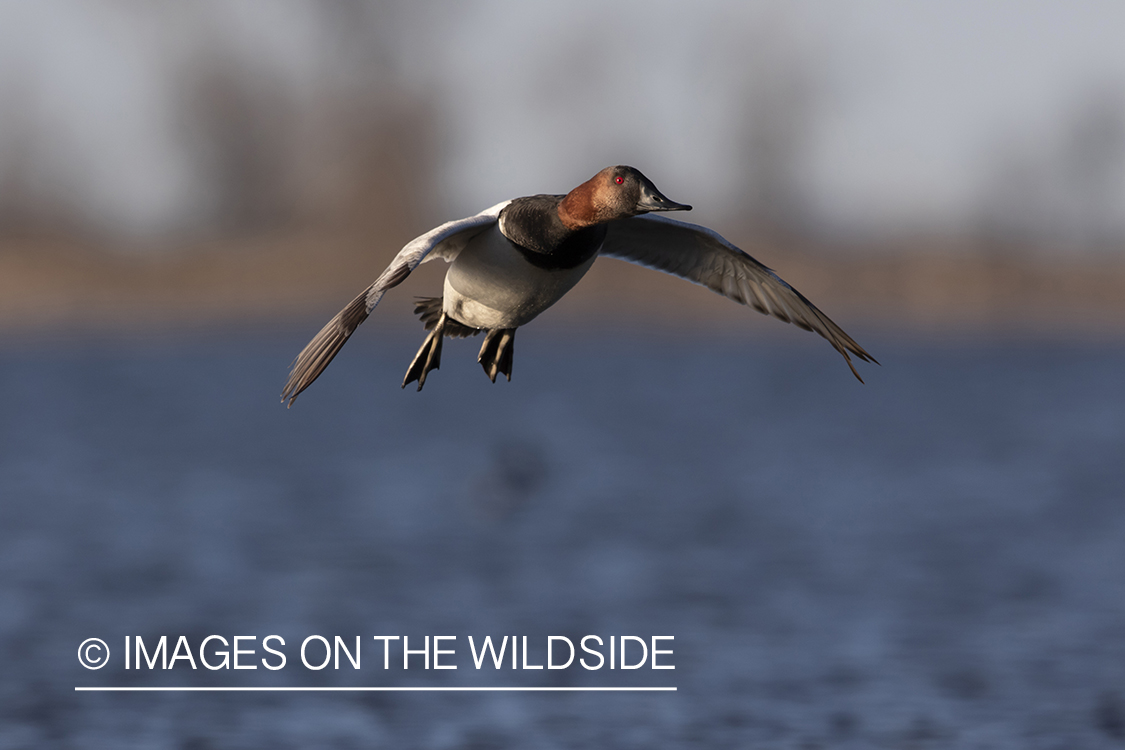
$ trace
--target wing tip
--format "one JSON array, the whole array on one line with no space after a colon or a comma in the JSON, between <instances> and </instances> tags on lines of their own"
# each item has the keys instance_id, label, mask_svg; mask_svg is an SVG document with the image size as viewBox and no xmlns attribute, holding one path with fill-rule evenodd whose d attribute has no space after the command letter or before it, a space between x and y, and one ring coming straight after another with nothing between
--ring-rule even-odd
<instances>
[{"instance_id":1,"label":"wing tip","mask_svg":"<svg viewBox=\"0 0 1125 750\"><path fill-rule=\"evenodd\" d=\"M291 365L289 377L283 389L281 397L282 404L288 401L287 408L291 407L298 395L315 381L331 362L357 328L370 314L365 300L370 290L365 290L327 323L322 328L296 357Z\"/></svg>"}]
</instances>

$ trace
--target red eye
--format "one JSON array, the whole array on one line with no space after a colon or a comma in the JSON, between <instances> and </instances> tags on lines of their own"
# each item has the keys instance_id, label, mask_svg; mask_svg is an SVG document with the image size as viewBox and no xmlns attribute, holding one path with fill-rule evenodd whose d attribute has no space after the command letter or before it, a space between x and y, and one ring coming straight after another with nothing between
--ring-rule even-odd
<instances>
[{"instance_id":1,"label":"red eye","mask_svg":"<svg viewBox=\"0 0 1125 750\"><path fill-rule=\"evenodd\" d=\"M624 178L621 176L619 176L615 178L615 183L621 186L624 182Z\"/></svg>"}]
</instances>

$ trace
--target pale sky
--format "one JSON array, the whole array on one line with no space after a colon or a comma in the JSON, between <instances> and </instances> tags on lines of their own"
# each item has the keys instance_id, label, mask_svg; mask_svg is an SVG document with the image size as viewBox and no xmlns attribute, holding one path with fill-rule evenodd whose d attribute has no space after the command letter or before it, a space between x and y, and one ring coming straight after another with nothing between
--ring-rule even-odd
<instances>
[{"instance_id":1,"label":"pale sky","mask_svg":"<svg viewBox=\"0 0 1125 750\"><path fill-rule=\"evenodd\" d=\"M843 226L939 228L961 224L975 216L991 163L1005 150L1034 155L1058 141L1067 116L1094 90L1125 93L1125 3L1115 0L1062 1L994 0L803 2L617 2L577 0L563 4L490 0L480 3L414 3L388 16L371 43L383 46L401 81L435 98L440 119L440 206L451 216L470 213L503 198L529 193L564 191L608 163L632 163L654 179L672 199L697 205L696 219L704 221L738 205L737 145L746 127L740 95L768 66L804 66L818 87L798 165L800 183L822 216ZM109 224L144 233L189 226L203 204L202 188L170 104L176 61L208 46L199 39L212 35L301 89L315 86L334 41L308 2L209 1L215 21L203 24L192 14L170 25L176 5L138 14L141 4L103 0L0 0L0 128L20 133L21 153L41 186ZM1125 223L1125 179L1118 181Z\"/></svg>"}]
</instances>

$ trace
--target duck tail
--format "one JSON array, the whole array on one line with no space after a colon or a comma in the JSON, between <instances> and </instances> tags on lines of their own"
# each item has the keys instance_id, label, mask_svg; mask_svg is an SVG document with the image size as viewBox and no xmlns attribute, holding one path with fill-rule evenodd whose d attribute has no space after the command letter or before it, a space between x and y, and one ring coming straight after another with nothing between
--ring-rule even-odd
<instances>
[{"instance_id":1,"label":"duck tail","mask_svg":"<svg viewBox=\"0 0 1125 750\"><path fill-rule=\"evenodd\" d=\"M414 313L419 317L426 331L433 331L443 315L443 297L428 298L424 297L416 297ZM454 319L446 316L444 323L444 336L454 338L463 338L478 335L482 330L465 325Z\"/></svg>"},{"instance_id":2,"label":"duck tail","mask_svg":"<svg viewBox=\"0 0 1125 750\"><path fill-rule=\"evenodd\" d=\"M490 329L487 333L478 356L478 360L491 381L495 382L498 373L506 376L509 383L511 378L514 344L515 327L510 329Z\"/></svg>"},{"instance_id":3,"label":"duck tail","mask_svg":"<svg viewBox=\"0 0 1125 750\"><path fill-rule=\"evenodd\" d=\"M429 298L418 297L415 303L415 312L421 320L425 329L430 332L409 367L402 385L403 389L411 382L417 381L419 392L423 387L429 371L439 369L443 337L462 338L477 335L481 330L464 324L450 317L443 309L443 297ZM507 362L508 374L511 367L511 358L509 353Z\"/></svg>"}]
</instances>

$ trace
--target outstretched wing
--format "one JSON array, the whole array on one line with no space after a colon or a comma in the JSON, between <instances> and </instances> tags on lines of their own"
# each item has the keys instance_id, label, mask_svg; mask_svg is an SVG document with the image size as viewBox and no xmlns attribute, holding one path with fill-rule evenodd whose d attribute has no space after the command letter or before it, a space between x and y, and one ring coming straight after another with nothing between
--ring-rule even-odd
<instances>
[{"instance_id":1,"label":"outstretched wing","mask_svg":"<svg viewBox=\"0 0 1125 750\"><path fill-rule=\"evenodd\" d=\"M852 363L849 352L864 361L878 362L826 315L774 272L710 229L659 215L647 214L610 223L600 254L621 259L666 272L705 286L730 299L822 336L844 357L854 375L863 382Z\"/></svg>"},{"instance_id":2,"label":"outstretched wing","mask_svg":"<svg viewBox=\"0 0 1125 750\"><path fill-rule=\"evenodd\" d=\"M387 290L401 283L422 262L439 256L450 263L472 238L496 222L501 211L510 201L504 201L474 216L446 223L409 242L397 255L377 280L361 293L327 323L294 360L289 377L280 398L291 406L301 392L314 382L336 355L359 325L367 318Z\"/></svg>"}]
</instances>

